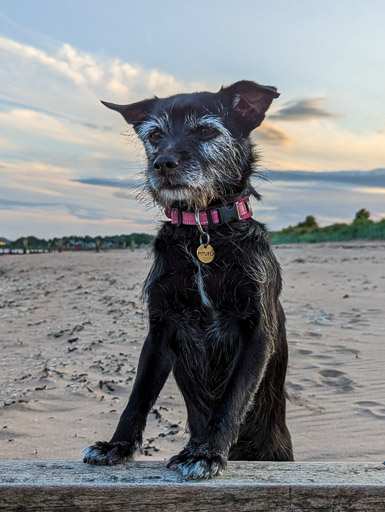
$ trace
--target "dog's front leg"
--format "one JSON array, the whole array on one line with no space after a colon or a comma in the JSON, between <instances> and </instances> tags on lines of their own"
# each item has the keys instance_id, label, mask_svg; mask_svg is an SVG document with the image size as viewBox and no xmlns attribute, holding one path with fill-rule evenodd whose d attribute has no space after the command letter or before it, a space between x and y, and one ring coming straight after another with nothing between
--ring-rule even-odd
<instances>
[{"instance_id":1,"label":"dog's front leg","mask_svg":"<svg viewBox=\"0 0 385 512\"><path fill-rule=\"evenodd\" d=\"M226 466L230 448L237 439L241 422L245 416L262 379L271 351L268 336L257 329L250 338L240 340L240 348L237 360L226 387L225 391L214 407L210 418L206 426L198 433L192 432L192 436L185 449L169 460L167 467L177 464L183 475L188 479L210 478L221 473Z\"/></svg>"},{"instance_id":2,"label":"dog's front leg","mask_svg":"<svg viewBox=\"0 0 385 512\"><path fill-rule=\"evenodd\" d=\"M175 355L166 343L161 335L155 335L153 328L149 333L143 346L139 361L136 380L128 403L120 418L117 428L110 442L98 442L84 449L84 457L83 461L88 463L110 465L122 463L132 458L135 451L142 444L142 434L145 427L148 414L156 400L173 366Z\"/></svg>"}]
</instances>

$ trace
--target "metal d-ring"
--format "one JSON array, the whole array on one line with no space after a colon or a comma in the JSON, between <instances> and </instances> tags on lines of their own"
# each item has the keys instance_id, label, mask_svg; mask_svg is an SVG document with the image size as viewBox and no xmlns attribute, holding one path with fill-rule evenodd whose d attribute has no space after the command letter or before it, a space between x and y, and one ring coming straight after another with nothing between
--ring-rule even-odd
<instances>
[{"instance_id":1,"label":"metal d-ring","mask_svg":"<svg viewBox=\"0 0 385 512\"><path fill-rule=\"evenodd\" d=\"M207 236L206 241L204 244L204 245L206 249L209 244L210 240L210 235L206 232L204 230L201 224L198 211L196 211L195 214L195 218L198 229L200 233L200 243L202 246L203 242L203 236Z\"/></svg>"},{"instance_id":2,"label":"metal d-ring","mask_svg":"<svg viewBox=\"0 0 385 512\"><path fill-rule=\"evenodd\" d=\"M202 235L204 233L206 232L204 231L200 221L199 212L197 211L195 211L195 218L198 229Z\"/></svg>"},{"instance_id":3,"label":"metal d-ring","mask_svg":"<svg viewBox=\"0 0 385 512\"><path fill-rule=\"evenodd\" d=\"M204 247L207 248L210 242L210 236L207 232L203 232L200 236L200 242L201 246L203 243L203 236L207 236L205 244L204 242Z\"/></svg>"}]
</instances>

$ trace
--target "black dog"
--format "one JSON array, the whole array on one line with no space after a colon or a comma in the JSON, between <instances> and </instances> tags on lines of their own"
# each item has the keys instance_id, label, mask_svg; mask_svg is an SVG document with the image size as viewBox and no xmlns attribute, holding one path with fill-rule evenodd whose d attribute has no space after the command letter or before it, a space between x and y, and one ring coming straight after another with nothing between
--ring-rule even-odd
<instances>
[{"instance_id":1,"label":"black dog","mask_svg":"<svg viewBox=\"0 0 385 512\"><path fill-rule=\"evenodd\" d=\"M164 99L155 98L124 106L102 102L108 107L121 113L143 141L147 154L146 189L172 220L163 224L155 241L153 266L146 280L144 290L148 302L150 329L141 353L136 380L129 401L110 442L99 442L85 449L83 461L95 464L117 464L129 460L141 443L147 417L171 370L186 402L190 440L181 452L169 460L168 467L176 464L186 478L209 478L220 473L228 460L293 460L291 441L285 420L285 397L284 384L288 357L284 313L279 300L281 289L280 267L271 249L265 227L251 218L250 195L261 199L249 182L258 160L248 134L260 125L273 99L279 96L275 87L262 86L250 81L240 81L215 93L180 94Z\"/></svg>"}]
</instances>

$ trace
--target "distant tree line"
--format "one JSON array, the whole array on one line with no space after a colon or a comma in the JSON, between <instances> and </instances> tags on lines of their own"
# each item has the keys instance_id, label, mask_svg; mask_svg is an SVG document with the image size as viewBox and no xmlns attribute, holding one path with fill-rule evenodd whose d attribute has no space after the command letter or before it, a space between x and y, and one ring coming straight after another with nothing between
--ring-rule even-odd
<instances>
[{"instance_id":1,"label":"distant tree line","mask_svg":"<svg viewBox=\"0 0 385 512\"><path fill-rule=\"evenodd\" d=\"M385 240L385 218L377 222L370 219L370 212L362 207L356 214L354 219L350 224L346 223L337 223L323 227L319 226L314 216L308 215L304 222L300 222L295 226L290 226L279 231L270 233L273 244L292 243L304 242L308 243L334 241L344 241L360 239Z\"/></svg>"},{"instance_id":2,"label":"distant tree line","mask_svg":"<svg viewBox=\"0 0 385 512\"><path fill-rule=\"evenodd\" d=\"M337 223L324 227L320 227L315 217L310 215L303 221L294 226L290 226L279 231L269 233L273 244L292 243L298 243L303 242L308 243L332 241L345 241L359 239L385 240L385 218L377 222L370 219L370 212L362 207L356 214L354 220L350 223ZM8 253L14 250L28 252L78 250L97 250L133 248L150 245L155 236L144 233L134 233L129 235L101 236L94 237L88 236L68 236L60 238L42 239L32 236L22 237L14 241L10 241L0 237L0 249L6 249Z\"/></svg>"},{"instance_id":3,"label":"distant tree line","mask_svg":"<svg viewBox=\"0 0 385 512\"><path fill-rule=\"evenodd\" d=\"M89 236L66 236L61 238L41 239L34 236L21 237L14 241L10 241L2 238L2 248L11 250L23 250L24 252L45 251L81 250L96 250L134 248L149 245L153 240L155 236L144 233L135 233L128 235L102 236L93 237Z\"/></svg>"}]
</instances>

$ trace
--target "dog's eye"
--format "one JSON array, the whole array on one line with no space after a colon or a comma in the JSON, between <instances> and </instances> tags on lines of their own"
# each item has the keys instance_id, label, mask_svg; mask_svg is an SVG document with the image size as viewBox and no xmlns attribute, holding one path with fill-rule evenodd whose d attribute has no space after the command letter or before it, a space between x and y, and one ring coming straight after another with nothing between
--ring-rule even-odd
<instances>
[{"instance_id":1,"label":"dog's eye","mask_svg":"<svg viewBox=\"0 0 385 512\"><path fill-rule=\"evenodd\" d=\"M195 133L200 137L204 139L208 139L212 138L216 136L218 132L215 128L208 126L202 125L204 126L199 126L195 129Z\"/></svg>"},{"instance_id":2,"label":"dog's eye","mask_svg":"<svg viewBox=\"0 0 385 512\"><path fill-rule=\"evenodd\" d=\"M150 142L155 143L159 143L163 136L163 133L160 131L162 130L155 130L149 134L149 138Z\"/></svg>"}]
</instances>

